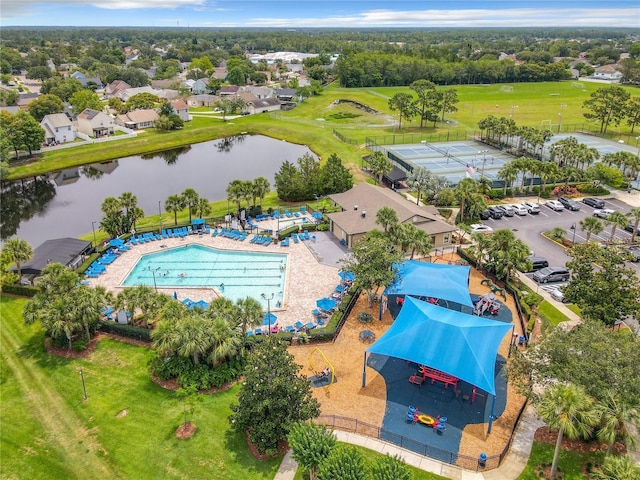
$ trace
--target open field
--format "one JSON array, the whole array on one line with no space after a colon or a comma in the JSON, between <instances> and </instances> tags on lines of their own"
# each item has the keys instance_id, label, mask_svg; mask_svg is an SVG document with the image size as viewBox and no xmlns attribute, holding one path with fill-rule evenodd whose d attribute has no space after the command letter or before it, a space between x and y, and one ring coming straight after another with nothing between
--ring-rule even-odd
<instances>
[{"instance_id":1,"label":"open field","mask_svg":"<svg viewBox=\"0 0 640 480\"><path fill-rule=\"evenodd\" d=\"M218 117L197 116L180 131L161 133L150 130L139 135L136 139L103 143L44 153L38 162L20 164L12 168L10 179L23 178L76 165L87 164L142 153L146 153L238 134L242 132L265 135L308 146L323 159L334 152L355 170L365 150L361 147L366 137L397 132L397 119L388 108L388 99L398 92L411 92L405 87L346 89L331 85L319 96L310 98L291 111L237 117L224 122ZM458 112L445 116L451 123L438 123L435 129L431 125L421 130L417 121L402 124L402 132L432 134L454 129L477 131L477 122L489 114L508 117L512 115L518 125L542 126L544 120L556 126L561 121L562 125L585 123L582 104L592 92L604 85L584 82L584 90L573 86L575 82L548 82L544 83L511 84L513 91L504 91L503 85L459 85L440 88L456 88L459 97ZM337 100L351 100L367 106L381 113L369 113L351 104L333 104ZM332 134L334 128L356 141L356 145L347 145ZM625 123L617 127L612 126L611 130L625 136L631 131ZM634 96L639 89L627 87Z\"/></svg>"},{"instance_id":2,"label":"open field","mask_svg":"<svg viewBox=\"0 0 640 480\"><path fill-rule=\"evenodd\" d=\"M10 479L27 478L33 479L62 478L69 479L102 478L106 479L211 478L226 479L272 479L281 459L258 461L250 454L243 436L229 430L228 416L239 387L235 386L226 392L203 396L190 420L199 428L190 440L177 440L174 432L183 420L183 410L174 400L175 395L152 382L149 377L148 364L153 355L150 349L130 345L104 338L86 359L64 359L48 355L43 348L43 333L39 325L24 327L21 315L25 300L0 296L0 307L2 314L1 344L2 348L1 423L2 478ZM84 402L79 369L84 373L89 401Z\"/></svg>"}]
</instances>

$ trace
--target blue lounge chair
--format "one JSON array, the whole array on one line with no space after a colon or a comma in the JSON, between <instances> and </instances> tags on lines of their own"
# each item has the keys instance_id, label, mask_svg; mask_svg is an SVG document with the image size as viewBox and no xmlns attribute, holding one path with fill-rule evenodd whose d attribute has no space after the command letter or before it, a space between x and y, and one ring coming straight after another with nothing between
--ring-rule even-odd
<instances>
[{"instance_id":1,"label":"blue lounge chair","mask_svg":"<svg viewBox=\"0 0 640 480\"><path fill-rule=\"evenodd\" d=\"M162 240L163 238L161 234L152 234L154 235L156 240Z\"/></svg>"},{"instance_id":2,"label":"blue lounge chair","mask_svg":"<svg viewBox=\"0 0 640 480\"><path fill-rule=\"evenodd\" d=\"M204 233L208 235L209 233L210 235L210 226L206 225L205 228Z\"/></svg>"},{"instance_id":3,"label":"blue lounge chair","mask_svg":"<svg viewBox=\"0 0 640 480\"><path fill-rule=\"evenodd\" d=\"M139 244L145 243L146 241L142 235L140 233L137 237L137 240Z\"/></svg>"},{"instance_id":4,"label":"blue lounge chair","mask_svg":"<svg viewBox=\"0 0 640 480\"><path fill-rule=\"evenodd\" d=\"M310 322L305 325L305 328L309 329L313 329L317 327L316 326L314 323Z\"/></svg>"},{"instance_id":5,"label":"blue lounge chair","mask_svg":"<svg viewBox=\"0 0 640 480\"><path fill-rule=\"evenodd\" d=\"M255 331L255 335L262 335L263 333L261 328L256 328Z\"/></svg>"},{"instance_id":6,"label":"blue lounge chair","mask_svg":"<svg viewBox=\"0 0 640 480\"><path fill-rule=\"evenodd\" d=\"M256 239L257 240L259 236L260 235L256 234L249 240L249 243L256 243Z\"/></svg>"},{"instance_id":7,"label":"blue lounge chair","mask_svg":"<svg viewBox=\"0 0 640 480\"><path fill-rule=\"evenodd\" d=\"M292 240L293 238L294 243L299 243L298 235L294 233L291 236Z\"/></svg>"},{"instance_id":8,"label":"blue lounge chair","mask_svg":"<svg viewBox=\"0 0 640 480\"><path fill-rule=\"evenodd\" d=\"M310 238L308 230L305 230L304 234L305 240L309 240Z\"/></svg>"},{"instance_id":9,"label":"blue lounge chair","mask_svg":"<svg viewBox=\"0 0 640 480\"><path fill-rule=\"evenodd\" d=\"M294 327L289 325L290 326L286 326L285 329L286 332L293 333L295 332L295 328Z\"/></svg>"},{"instance_id":10,"label":"blue lounge chair","mask_svg":"<svg viewBox=\"0 0 640 480\"><path fill-rule=\"evenodd\" d=\"M269 246L272 242L272 237L267 237L264 243L265 246Z\"/></svg>"},{"instance_id":11,"label":"blue lounge chair","mask_svg":"<svg viewBox=\"0 0 640 480\"><path fill-rule=\"evenodd\" d=\"M288 247L289 245L289 239L287 236L285 239L280 242L280 245L284 247Z\"/></svg>"},{"instance_id":12,"label":"blue lounge chair","mask_svg":"<svg viewBox=\"0 0 640 480\"><path fill-rule=\"evenodd\" d=\"M296 329L297 333L298 332L302 331L305 327L305 326L302 322L298 321L294 323L294 325Z\"/></svg>"},{"instance_id":13,"label":"blue lounge chair","mask_svg":"<svg viewBox=\"0 0 640 480\"><path fill-rule=\"evenodd\" d=\"M239 241L243 241L247 238L248 234L245 232L243 232L240 236Z\"/></svg>"},{"instance_id":14,"label":"blue lounge chair","mask_svg":"<svg viewBox=\"0 0 640 480\"><path fill-rule=\"evenodd\" d=\"M251 330L250 330L245 333L249 336L253 336L254 334L255 333Z\"/></svg>"},{"instance_id":15,"label":"blue lounge chair","mask_svg":"<svg viewBox=\"0 0 640 480\"><path fill-rule=\"evenodd\" d=\"M306 215L307 211L306 213L306 208L304 207L300 207L300 211L302 215Z\"/></svg>"},{"instance_id":16,"label":"blue lounge chair","mask_svg":"<svg viewBox=\"0 0 640 480\"><path fill-rule=\"evenodd\" d=\"M298 212L293 212L293 215L298 218L300 217L300 213Z\"/></svg>"},{"instance_id":17,"label":"blue lounge chair","mask_svg":"<svg viewBox=\"0 0 640 480\"><path fill-rule=\"evenodd\" d=\"M287 218L291 218L292 216L292 215L287 208L285 211L285 214Z\"/></svg>"}]
</instances>

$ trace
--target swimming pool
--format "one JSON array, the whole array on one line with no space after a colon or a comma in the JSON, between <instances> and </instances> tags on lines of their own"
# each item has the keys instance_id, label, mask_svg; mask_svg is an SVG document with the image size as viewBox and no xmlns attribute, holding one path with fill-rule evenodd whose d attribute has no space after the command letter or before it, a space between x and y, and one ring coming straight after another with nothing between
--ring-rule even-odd
<instances>
[{"instance_id":1,"label":"swimming pool","mask_svg":"<svg viewBox=\"0 0 640 480\"><path fill-rule=\"evenodd\" d=\"M200 245L187 245L142 255L122 284L124 286L134 286L141 285L154 286L154 274L156 286L162 288L215 288L232 301L249 296L259 301L267 310L267 302L260 297L263 292L269 299L273 295L272 307L276 306L278 301L283 302L285 290L285 286L287 254L235 251L217 249Z\"/></svg>"}]
</instances>

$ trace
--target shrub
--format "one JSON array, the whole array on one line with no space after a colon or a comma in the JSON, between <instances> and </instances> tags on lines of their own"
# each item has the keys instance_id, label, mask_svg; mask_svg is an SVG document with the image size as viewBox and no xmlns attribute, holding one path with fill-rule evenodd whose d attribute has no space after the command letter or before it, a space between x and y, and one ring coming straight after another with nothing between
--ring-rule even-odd
<instances>
[{"instance_id":1,"label":"shrub","mask_svg":"<svg viewBox=\"0 0 640 480\"><path fill-rule=\"evenodd\" d=\"M184 388L190 385L194 385L199 390L207 390L211 388L219 388L228 383L237 380L242 374L245 363L243 356L212 367L204 363L195 365L191 358L176 355L166 356L158 355L153 361L151 367L151 373L161 380L176 379L179 385Z\"/></svg>"},{"instance_id":2,"label":"shrub","mask_svg":"<svg viewBox=\"0 0 640 480\"><path fill-rule=\"evenodd\" d=\"M39 292L39 288L30 286L26 286L14 284L2 284L2 292L15 295L27 297L32 297Z\"/></svg>"},{"instance_id":3,"label":"shrub","mask_svg":"<svg viewBox=\"0 0 640 480\"><path fill-rule=\"evenodd\" d=\"M323 224L319 224L317 228L318 231L328 231L329 229L329 225L325 223L321 223Z\"/></svg>"},{"instance_id":4,"label":"shrub","mask_svg":"<svg viewBox=\"0 0 640 480\"><path fill-rule=\"evenodd\" d=\"M147 342L151 342L150 330L134 326L102 321L98 323L97 329L107 333L110 333L124 337Z\"/></svg>"},{"instance_id":5,"label":"shrub","mask_svg":"<svg viewBox=\"0 0 640 480\"><path fill-rule=\"evenodd\" d=\"M491 190L489 193L489 198L493 200L499 200L503 198L504 198L503 191L501 190Z\"/></svg>"},{"instance_id":6,"label":"shrub","mask_svg":"<svg viewBox=\"0 0 640 480\"><path fill-rule=\"evenodd\" d=\"M610 191L600 185L595 185L586 183L584 184L579 184L575 187L582 193L596 196L609 195Z\"/></svg>"},{"instance_id":7,"label":"shrub","mask_svg":"<svg viewBox=\"0 0 640 480\"><path fill-rule=\"evenodd\" d=\"M560 185L554 188L551 195L556 197L563 196L570 197L574 197L579 195L578 191L575 187L568 185Z\"/></svg>"},{"instance_id":8,"label":"shrub","mask_svg":"<svg viewBox=\"0 0 640 480\"><path fill-rule=\"evenodd\" d=\"M312 231L316 230L316 225L312 223L306 223L301 225L301 229L304 231Z\"/></svg>"},{"instance_id":9,"label":"shrub","mask_svg":"<svg viewBox=\"0 0 640 480\"><path fill-rule=\"evenodd\" d=\"M451 217L453 210L450 208L438 208L438 211L443 218L448 219Z\"/></svg>"}]
</instances>

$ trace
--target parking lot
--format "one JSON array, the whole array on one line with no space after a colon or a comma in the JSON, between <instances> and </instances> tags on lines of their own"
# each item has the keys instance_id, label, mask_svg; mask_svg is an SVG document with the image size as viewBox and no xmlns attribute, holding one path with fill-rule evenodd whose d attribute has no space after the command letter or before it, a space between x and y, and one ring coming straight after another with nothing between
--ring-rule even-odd
<instances>
[{"instance_id":1,"label":"parking lot","mask_svg":"<svg viewBox=\"0 0 640 480\"><path fill-rule=\"evenodd\" d=\"M514 232L516 236L527 244L536 256L545 257L549 262L549 266L564 266L570 258L566 253L565 249L543 237L542 233L557 227L565 229L567 233L566 238L577 243L584 242L586 237L579 224L582 219L593 215L594 208L580 202L580 211L571 211L566 209L562 211L555 211L544 205L545 200L540 199L540 212L537 216L528 214L523 216L503 217L497 220L493 219L485 220L481 223L491 226L494 230L506 228ZM604 198L606 208L612 209L624 213L629 213L630 207L621 201L611 198ZM610 225L606 227L599 235L592 235L590 240L605 243L609 241L611 229ZM618 227L613 239L627 243L631 240L631 234ZM634 269L640 277L640 262L628 262L627 266ZM518 200L525 201L537 202L537 197Z\"/></svg>"}]
</instances>

